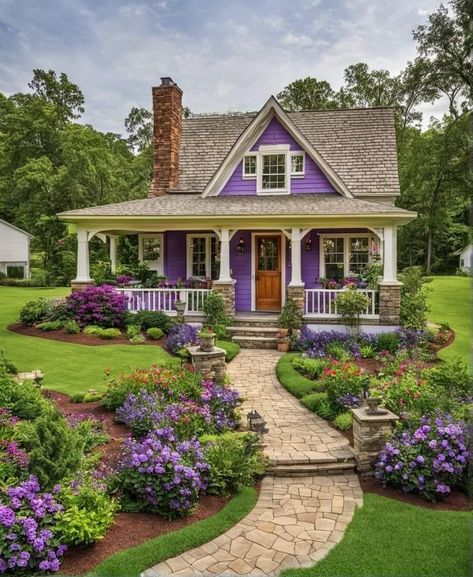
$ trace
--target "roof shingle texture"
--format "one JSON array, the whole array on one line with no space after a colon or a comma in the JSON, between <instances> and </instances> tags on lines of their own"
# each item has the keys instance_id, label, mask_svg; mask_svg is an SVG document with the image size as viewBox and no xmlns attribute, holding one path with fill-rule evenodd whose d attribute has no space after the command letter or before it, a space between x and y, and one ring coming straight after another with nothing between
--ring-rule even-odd
<instances>
[{"instance_id":1,"label":"roof shingle texture","mask_svg":"<svg viewBox=\"0 0 473 577\"><path fill-rule=\"evenodd\" d=\"M289 112L288 114L293 123L317 150L342 180L354 196L361 194L377 194L384 195L399 194L399 185L393 108L373 108L369 109L331 110L303 112ZM201 193L227 155L234 143L254 118L255 114L231 114L225 115L194 117L183 120L180 160L180 181L172 193Z\"/></svg>"},{"instance_id":2,"label":"roof shingle texture","mask_svg":"<svg viewBox=\"0 0 473 577\"><path fill-rule=\"evenodd\" d=\"M381 203L369 202L360 199L344 197L338 194L309 194L273 196L241 196L209 197L204 198L196 194L192 195L174 194L99 206L73 210L59 214L68 217L80 216L84 217L91 216L171 216L211 216L282 215L351 215L370 214L415 216L415 213Z\"/></svg>"}]
</instances>

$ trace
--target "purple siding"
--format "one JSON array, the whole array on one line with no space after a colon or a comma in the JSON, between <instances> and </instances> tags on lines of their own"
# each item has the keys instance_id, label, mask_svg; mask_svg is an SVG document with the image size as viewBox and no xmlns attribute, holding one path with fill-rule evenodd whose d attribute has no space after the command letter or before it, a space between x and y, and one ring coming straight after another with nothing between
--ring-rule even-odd
<instances>
[{"instance_id":1,"label":"purple siding","mask_svg":"<svg viewBox=\"0 0 473 577\"><path fill-rule=\"evenodd\" d=\"M183 231L167 231L164 235L164 250L165 254L164 267L165 274L169 280L176 280L179 278L185 279L187 275L186 266L186 236L187 232Z\"/></svg>"},{"instance_id":2,"label":"purple siding","mask_svg":"<svg viewBox=\"0 0 473 577\"><path fill-rule=\"evenodd\" d=\"M291 177L291 193L323 193L334 192L335 190L321 170L311 158L306 153L305 164L305 173L304 177ZM301 147L281 124L277 119L273 118L263 133L253 146L251 150L257 150L261 144L289 144L291 150L301 150ZM242 162L240 162L220 194L224 196L229 195L256 195L256 179L242 179Z\"/></svg>"},{"instance_id":3,"label":"purple siding","mask_svg":"<svg viewBox=\"0 0 473 577\"><path fill-rule=\"evenodd\" d=\"M251 311L251 285L252 281L251 276L252 261L251 246L251 231L238 231L233 237L230 244L230 265L232 272L232 277L236 280L235 291L235 305L236 311ZM241 236L245 242L245 251L242 255L237 253L237 246Z\"/></svg>"}]
</instances>

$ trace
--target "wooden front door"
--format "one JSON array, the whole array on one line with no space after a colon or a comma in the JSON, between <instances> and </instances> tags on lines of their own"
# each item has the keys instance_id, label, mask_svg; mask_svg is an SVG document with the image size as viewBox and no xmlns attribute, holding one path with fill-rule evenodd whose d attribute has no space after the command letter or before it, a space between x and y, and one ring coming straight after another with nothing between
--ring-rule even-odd
<instances>
[{"instance_id":1,"label":"wooden front door","mask_svg":"<svg viewBox=\"0 0 473 577\"><path fill-rule=\"evenodd\" d=\"M281 308L281 247L281 236L274 236L265 235L255 237L255 287L256 299L255 297L256 310L269 311L279 311Z\"/></svg>"}]
</instances>

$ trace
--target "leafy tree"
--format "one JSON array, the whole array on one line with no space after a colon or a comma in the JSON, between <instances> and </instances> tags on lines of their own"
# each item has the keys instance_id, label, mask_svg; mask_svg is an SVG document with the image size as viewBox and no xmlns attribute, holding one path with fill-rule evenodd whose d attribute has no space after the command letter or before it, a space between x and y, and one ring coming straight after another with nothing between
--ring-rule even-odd
<instances>
[{"instance_id":1,"label":"leafy tree","mask_svg":"<svg viewBox=\"0 0 473 577\"><path fill-rule=\"evenodd\" d=\"M78 86L70 81L65 73L60 73L59 78L53 70L45 71L41 69L33 69L33 79L28 85L38 97L57 106L64 113L64 120L69 119L79 118L84 111L84 97Z\"/></svg>"},{"instance_id":2,"label":"leafy tree","mask_svg":"<svg viewBox=\"0 0 473 577\"><path fill-rule=\"evenodd\" d=\"M296 80L284 88L277 96L282 106L287 110L293 111L302 110L312 110L332 108L338 107L339 103L337 95L328 82L318 80L314 77L306 77L308 78Z\"/></svg>"},{"instance_id":3,"label":"leafy tree","mask_svg":"<svg viewBox=\"0 0 473 577\"><path fill-rule=\"evenodd\" d=\"M151 144L153 132L152 113L145 108L133 107L124 122L126 130L129 133L128 142L132 148L141 152Z\"/></svg>"}]
</instances>

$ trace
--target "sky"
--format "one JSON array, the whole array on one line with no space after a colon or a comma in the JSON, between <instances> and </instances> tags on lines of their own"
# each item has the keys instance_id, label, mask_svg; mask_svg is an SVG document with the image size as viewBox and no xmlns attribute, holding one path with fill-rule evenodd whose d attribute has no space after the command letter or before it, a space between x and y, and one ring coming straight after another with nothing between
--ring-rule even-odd
<instances>
[{"instance_id":1,"label":"sky","mask_svg":"<svg viewBox=\"0 0 473 577\"><path fill-rule=\"evenodd\" d=\"M276 94L294 79L310 76L329 81L336 90L343 82L343 71L348 65L364 61L372 68L385 68L395 75L417 54L411 31L439 6L440 0L144 0L0 0L0 91L8 95L19 91L26 92L34 68L50 69L67 74L70 80L79 85L86 99L84 121L103 131L124 132L123 122L133 105L151 108L151 86L159 84L161 76L171 76L184 92L183 103L195 113L258 110L271 94ZM441 114L442 102L424 107L424 117Z\"/></svg>"}]
</instances>

